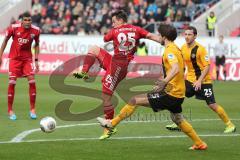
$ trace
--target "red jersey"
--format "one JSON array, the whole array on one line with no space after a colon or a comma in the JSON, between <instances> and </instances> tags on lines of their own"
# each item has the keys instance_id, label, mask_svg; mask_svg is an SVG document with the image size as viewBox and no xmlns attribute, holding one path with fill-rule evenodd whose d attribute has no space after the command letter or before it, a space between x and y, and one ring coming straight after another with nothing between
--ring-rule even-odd
<instances>
[{"instance_id":1,"label":"red jersey","mask_svg":"<svg viewBox=\"0 0 240 160\"><path fill-rule=\"evenodd\" d=\"M6 34L7 39L10 39L8 38L12 37L13 41L11 45L9 56L9 58L13 58L11 59L18 58L25 59L32 58L32 55L31 48L33 40L36 42L34 43L39 43L40 29L37 27L33 25L28 29L26 29L23 27L22 27L21 23L17 23L10 26L7 31Z\"/></svg>"},{"instance_id":2,"label":"red jersey","mask_svg":"<svg viewBox=\"0 0 240 160\"><path fill-rule=\"evenodd\" d=\"M104 42L113 41L114 51L114 55L115 57L124 58L128 58L126 59L131 60L134 58L134 54L136 51L139 44L139 40L142 38L146 38L146 37L149 32L140 27L128 24L126 24L119 27L111 29L104 37Z\"/></svg>"}]
</instances>

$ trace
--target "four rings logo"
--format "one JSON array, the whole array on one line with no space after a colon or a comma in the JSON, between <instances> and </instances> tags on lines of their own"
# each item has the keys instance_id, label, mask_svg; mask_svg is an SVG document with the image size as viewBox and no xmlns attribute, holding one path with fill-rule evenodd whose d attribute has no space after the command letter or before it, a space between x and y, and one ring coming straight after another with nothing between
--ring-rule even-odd
<instances>
[{"instance_id":1,"label":"four rings logo","mask_svg":"<svg viewBox=\"0 0 240 160\"><path fill-rule=\"evenodd\" d=\"M240 59L227 59L226 62L226 67L227 75L226 80L228 80L239 81L240 79ZM223 69L221 66L220 71L220 76L222 80L224 78Z\"/></svg>"},{"instance_id":2,"label":"four rings logo","mask_svg":"<svg viewBox=\"0 0 240 160\"><path fill-rule=\"evenodd\" d=\"M28 39L18 38L18 41L20 45L28 43L29 40Z\"/></svg>"}]
</instances>

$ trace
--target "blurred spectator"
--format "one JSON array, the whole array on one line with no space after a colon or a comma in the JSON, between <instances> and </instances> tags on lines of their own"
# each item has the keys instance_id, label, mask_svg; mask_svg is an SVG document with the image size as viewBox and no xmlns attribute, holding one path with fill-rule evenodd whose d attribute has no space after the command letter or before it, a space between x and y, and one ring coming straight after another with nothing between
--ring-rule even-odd
<instances>
[{"instance_id":1,"label":"blurred spectator","mask_svg":"<svg viewBox=\"0 0 240 160\"><path fill-rule=\"evenodd\" d=\"M76 26L71 26L69 32L69 34L77 34L78 33L75 27Z\"/></svg>"},{"instance_id":2,"label":"blurred spectator","mask_svg":"<svg viewBox=\"0 0 240 160\"><path fill-rule=\"evenodd\" d=\"M158 8L157 13L155 16L155 21L164 21L164 14L163 16L161 8Z\"/></svg>"},{"instance_id":3,"label":"blurred spectator","mask_svg":"<svg viewBox=\"0 0 240 160\"><path fill-rule=\"evenodd\" d=\"M74 7L72 11L73 19L77 19L79 17L83 15L83 4L80 2L78 2L75 7Z\"/></svg>"},{"instance_id":4,"label":"blurred spectator","mask_svg":"<svg viewBox=\"0 0 240 160\"><path fill-rule=\"evenodd\" d=\"M42 4L38 2L40 1L38 0L34 0L32 5L32 9L31 13L33 14L37 13L41 13L42 8Z\"/></svg>"},{"instance_id":5,"label":"blurred spectator","mask_svg":"<svg viewBox=\"0 0 240 160\"><path fill-rule=\"evenodd\" d=\"M39 10L34 10L34 13L32 13L32 20L33 24L32 22L33 25L37 25L41 23L41 16L40 12L37 11Z\"/></svg>"},{"instance_id":6,"label":"blurred spectator","mask_svg":"<svg viewBox=\"0 0 240 160\"><path fill-rule=\"evenodd\" d=\"M169 6L166 13L165 17L168 18L169 17L171 21L174 21L175 13L174 14L174 9L170 6Z\"/></svg>"},{"instance_id":7,"label":"blurred spectator","mask_svg":"<svg viewBox=\"0 0 240 160\"><path fill-rule=\"evenodd\" d=\"M52 25L51 20L48 16L44 21L44 19L42 20L43 26L41 28L43 33L48 33L46 34L52 33Z\"/></svg>"},{"instance_id":8,"label":"blurred spectator","mask_svg":"<svg viewBox=\"0 0 240 160\"><path fill-rule=\"evenodd\" d=\"M215 25L217 21L217 19L214 12L210 12L210 14L207 18L207 27L208 33L210 37L215 36Z\"/></svg>"},{"instance_id":9,"label":"blurred spectator","mask_svg":"<svg viewBox=\"0 0 240 160\"><path fill-rule=\"evenodd\" d=\"M139 16L136 12L134 8L131 8L129 17L128 18L129 21L133 21L139 18Z\"/></svg>"},{"instance_id":10,"label":"blurred spectator","mask_svg":"<svg viewBox=\"0 0 240 160\"><path fill-rule=\"evenodd\" d=\"M165 20L165 16L167 12L168 8L169 5L167 0L163 0L163 3L160 8L161 8L161 17L164 17Z\"/></svg>"},{"instance_id":11,"label":"blurred spectator","mask_svg":"<svg viewBox=\"0 0 240 160\"><path fill-rule=\"evenodd\" d=\"M157 12L157 8L158 8L156 4L153 2L152 4L151 2L147 9L147 14L150 14L152 11L155 15Z\"/></svg>"},{"instance_id":12,"label":"blurred spectator","mask_svg":"<svg viewBox=\"0 0 240 160\"><path fill-rule=\"evenodd\" d=\"M185 20L185 18L181 9L178 9L176 14L175 19L174 21L177 22L181 22Z\"/></svg>"},{"instance_id":13,"label":"blurred spectator","mask_svg":"<svg viewBox=\"0 0 240 160\"><path fill-rule=\"evenodd\" d=\"M148 49L145 43L146 42L141 42L138 47L137 50L137 55L140 56L147 56L148 54Z\"/></svg>"},{"instance_id":14,"label":"blurred spectator","mask_svg":"<svg viewBox=\"0 0 240 160\"><path fill-rule=\"evenodd\" d=\"M156 19L155 18L154 12L151 11L147 16L146 18L148 22L152 19Z\"/></svg>"},{"instance_id":15,"label":"blurred spectator","mask_svg":"<svg viewBox=\"0 0 240 160\"><path fill-rule=\"evenodd\" d=\"M80 36L84 36L85 34L85 32L83 28L79 28L77 35Z\"/></svg>"},{"instance_id":16,"label":"blurred spectator","mask_svg":"<svg viewBox=\"0 0 240 160\"><path fill-rule=\"evenodd\" d=\"M196 6L192 0L189 0L188 3L186 10L188 18L189 16L192 22L193 19L194 21L194 17L196 10Z\"/></svg>"}]
</instances>

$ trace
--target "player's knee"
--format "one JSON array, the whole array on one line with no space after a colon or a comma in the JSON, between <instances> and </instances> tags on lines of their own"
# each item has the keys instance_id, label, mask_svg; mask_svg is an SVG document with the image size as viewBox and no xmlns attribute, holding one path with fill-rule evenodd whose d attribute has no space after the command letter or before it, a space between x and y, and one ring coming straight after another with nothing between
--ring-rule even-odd
<instances>
[{"instance_id":1,"label":"player's knee","mask_svg":"<svg viewBox=\"0 0 240 160\"><path fill-rule=\"evenodd\" d=\"M10 77L12 78L9 78L9 84L15 85L17 80L18 79L14 77Z\"/></svg>"},{"instance_id":2,"label":"player's knee","mask_svg":"<svg viewBox=\"0 0 240 160\"><path fill-rule=\"evenodd\" d=\"M89 48L89 53L96 55L100 54L99 53L100 49L97 45L94 45Z\"/></svg>"},{"instance_id":3,"label":"player's knee","mask_svg":"<svg viewBox=\"0 0 240 160\"><path fill-rule=\"evenodd\" d=\"M34 76L29 76L27 77L28 79L28 83L31 84L35 83L35 79Z\"/></svg>"},{"instance_id":4,"label":"player's knee","mask_svg":"<svg viewBox=\"0 0 240 160\"><path fill-rule=\"evenodd\" d=\"M111 99L112 96L104 93L102 95L103 105L106 106L111 105L112 104Z\"/></svg>"},{"instance_id":5,"label":"player's knee","mask_svg":"<svg viewBox=\"0 0 240 160\"><path fill-rule=\"evenodd\" d=\"M210 109L211 109L216 112L217 108L218 107L216 103L212 103L214 104L210 104L208 105Z\"/></svg>"},{"instance_id":6,"label":"player's knee","mask_svg":"<svg viewBox=\"0 0 240 160\"><path fill-rule=\"evenodd\" d=\"M28 80L28 83L31 84L35 84L35 79L31 79L33 80Z\"/></svg>"},{"instance_id":7,"label":"player's knee","mask_svg":"<svg viewBox=\"0 0 240 160\"><path fill-rule=\"evenodd\" d=\"M128 104L133 106L136 105L136 97L132 97L129 101Z\"/></svg>"},{"instance_id":8,"label":"player's knee","mask_svg":"<svg viewBox=\"0 0 240 160\"><path fill-rule=\"evenodd\" d=\"M26 79L30 80L35 79L34 76L35 75L30 75L26 77L28 78Z\"/></svg>"},{"instance_id":9,"label":"player's knee","mask_svg":"<svg viewBox=\"0 0 240 160\"><path fill-rule=\"evenodd\" d=\"M171 118L174 123L178 125L184 120L184 118L182 114L180 113L171 113Z\"/></svg>"}]
</instances>

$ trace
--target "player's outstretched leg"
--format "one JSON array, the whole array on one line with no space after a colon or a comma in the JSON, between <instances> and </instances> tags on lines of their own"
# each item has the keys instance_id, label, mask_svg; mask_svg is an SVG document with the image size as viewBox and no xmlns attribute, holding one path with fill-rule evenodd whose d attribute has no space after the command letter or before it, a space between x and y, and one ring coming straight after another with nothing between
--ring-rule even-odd
<instances>
[{"instance_id":1,"label":"player's outstretched leg","mask_svg":"<svg viewBox=\"0 0 240 160\"><path fill-rule=\"evenodd\" d=\"M15 91L16 80L18 79L12 77L9 79L8 92L8 109L9 119L14 120L18 119L17 118L17 117L13 111L13 107L11 106L13 106Z\"/></svg>"},{"instance_id":2,"label":"player's outstretched leg","mask_svg":"<svg viewBox=\"0 0 240 160\"><path fill-rule=\"evenodd\" d=\"M121 110L119 114L114 118L112 120L106 119L99 117L97 119L101 126L108 129L108 130L112 130L123 120L127 118L132 115L137 107L137 105L147 105L149 104L146 93L141 95L139 95L132 98L131 99ZM108 139L110 137L109 135Z\"/></svg>"},{"instance_id":3,"label":"player's outstretched leg","mask_svg":"<svg viewBox=\"0 0 240 160\"><path fill-rule=\"evenodd\" d=\"M115 128L119 122L120 123L123 120L131 115L134 111L136 107L136 106L128 104L124 106L121 110L119 115L118 115L114 118L112 120L99 117L98 116L97 120L100 124L101 126L105 128L107 133L102 135L99 139L103 139L110 138L115 132L116 134L116 128Z\"/></svg>"},{"instance_id":4,"label":"player's outstretched leg","mask_svg":"<svg viewBox=\"0 0 240 160\"><path fill-rule=\"evenodd\" d=\"M31 119L37 119L36 111L35 111L36 95L36 85L35 80L33 76L29 76L28 78L29 88L29 94L30 106L30 110L29 114Z\"/></svg>"},{"instance_id":5,"label":"player's outstretched leg","mask_svg":"<svg viewBox=\"0 0 240 160\"><path fill-rule=\"evenodd\" d=\"M94 64L97 57L100 51L100 48L99 47L94 45L95 46L90 47L88 52L84 60L82 71L79 73L75 73L72 75L76 78L81 79L88 79L89 77L88 72L92 65Z\"/></svg>"},{"instance_id":6,"label":"player's outstretched leg","mask_svg":"<svg viewBox=\"0 0 240 160\"><path fill-rule=\"evenodd\" d=\"M187 122L181 113L171 113L171 118L173 122L177 124L182 131L189 137L191 138L194 143L194 145L188 149L192 150L205 150L207 149L207 145L206 143L202 141L193 128L190 123Z\"/></svg>"},{"instance_id":7,"label":"player's outstretched leg","mask_svg":"<svg viewBox=\"0 0 240 160\"><path fill-rule=\"evenodd\" d=\"M222 120L225 123L226 127L224 131L224 133L232 133L236 131L236 128L234 124L232 123L227 114L223 108L223 107L215 103L213 104L209 104L209 107L218 114L218 115Z\"/></svg>"},{"instance_id":8,"label":"player's outstretched leg","mask_svg":"<svg viewBox=\"0 0 240 160\"><path fill-rule=\"evenodd\" d=\"M101 126L105 128L111 129L118 125L121 121L127 118L134 113L134 112L136 108L137 107L129 104L128 104L126 105L121 109L120 114L116 116L116 117L111 120L99 117L97 119Z\"/></svg>"}]
</instances>

